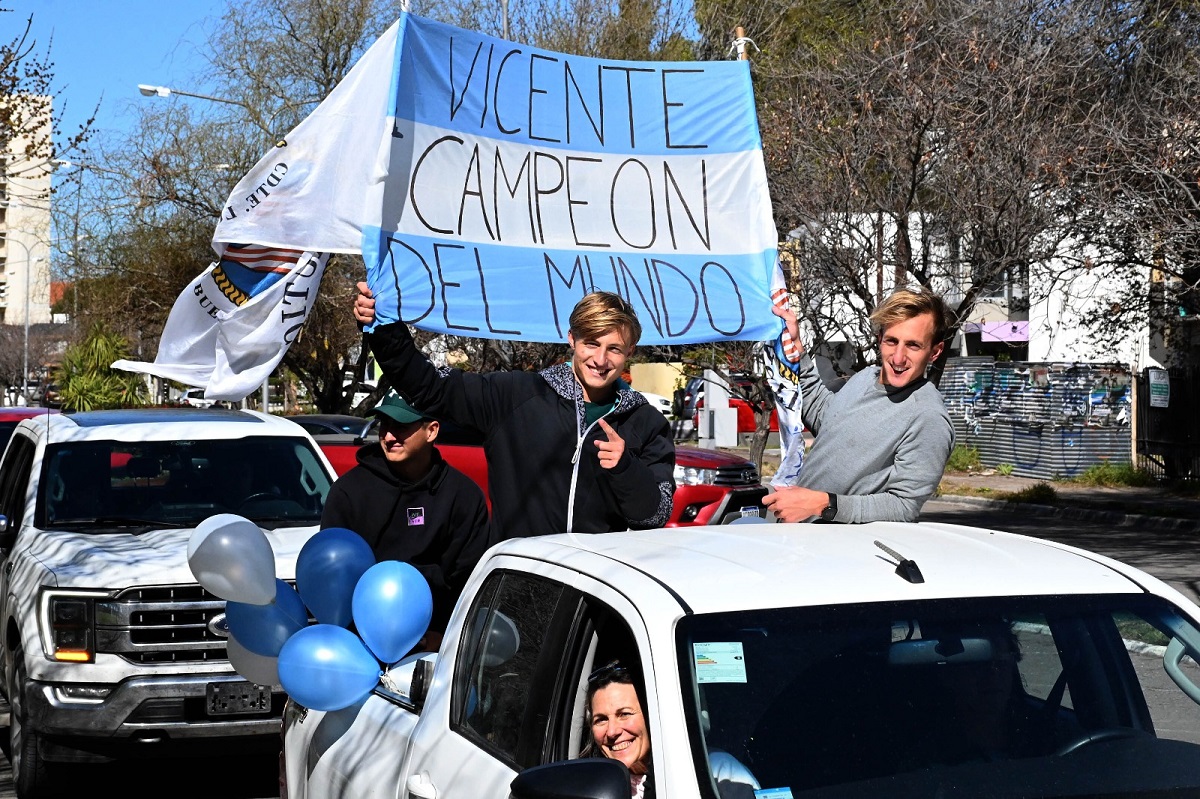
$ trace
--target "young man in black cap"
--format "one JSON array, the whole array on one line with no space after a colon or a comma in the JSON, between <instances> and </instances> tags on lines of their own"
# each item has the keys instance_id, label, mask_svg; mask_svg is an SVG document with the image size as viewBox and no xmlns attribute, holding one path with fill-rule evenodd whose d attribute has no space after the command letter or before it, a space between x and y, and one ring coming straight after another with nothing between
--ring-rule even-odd
<instances>
[{"instance_id":1,"label":"young man in black cap","mask_svg":"<svg viewBox=\"0 0 1200 799\"><path fill-rule=\"evenodd\" d=\"M440 428L439 422L417 410L392 390L373 411L379 423L379 443L367 443L357 451L357 465L339 478L331 488L324 507L321 528L340 527L356 532L370 544L378 560L406 561L418 569L428 582L434 599L430 632L442 633L456 601L477 561L493 542L487 506L481 489L470 479L446 463L434 445ZM423 648L435 648L438 641L429 636Z\"/></svg>"}]
</instances>

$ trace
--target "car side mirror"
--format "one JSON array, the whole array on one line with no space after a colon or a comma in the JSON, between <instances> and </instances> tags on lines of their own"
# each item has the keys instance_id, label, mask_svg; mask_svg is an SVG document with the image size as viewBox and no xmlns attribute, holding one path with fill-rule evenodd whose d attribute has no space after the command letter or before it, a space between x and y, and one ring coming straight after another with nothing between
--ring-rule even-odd
<instances>
[{"instance_id":1,"label":"car side mirror","mask_svg":"<svg viewBox=\"0 0 1200 799\"><path fill-rule=\"evenodd\" d=\"M428 694L428 689L432 679L437 653L420 653L409 657L390 667L381 679L381 686L388 695L413 712L419 712Z\"/></svg>"},{"instance_id":2,"label":"car side mirror","mask_svg":"<svg viewBox=\"0 0 1200 799\"><path fill-rule=\"evenodd\" d=\"M521 772L510 782L510 789L513 799L630 799L630 776L627 767L618 760L606 758L584 758L574 760L557 762L534 767Z\"/></svg>"}]
</instances>

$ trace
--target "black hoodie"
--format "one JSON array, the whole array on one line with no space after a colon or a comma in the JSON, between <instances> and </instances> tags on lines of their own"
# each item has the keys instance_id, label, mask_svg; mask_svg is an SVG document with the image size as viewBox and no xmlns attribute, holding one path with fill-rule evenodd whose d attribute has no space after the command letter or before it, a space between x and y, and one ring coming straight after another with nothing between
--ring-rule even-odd
<instances>
[{"instance_id":1,"label":"black hoodie","mask_svg":"<svg viewBox=\"0 0 1200 799\"><path fill-rule=\"evenodd\" d=\"M357 453L358 464L335 481L327 497L320 527L342 527L359 534L371 545L378 561L395 560L409 563L418 569L430 584L434 606L430 629L444 631L453 607L477 561L493 542L486 503L481 489L468 477L447 464L434 446L432 466L422 479L409 483L392 474L379 442L362 446Z\"/></svg>"},{"instance_id":2,"label":"black hoodie","mask_svg":"<svg viewBox=\"0 0 1200 799\"><path fill-rule=\"evenodd\" d=\"M455 369L438 370L418 351L404 322L383 325L367 335L369 346L395 389L428 414L483 432L494 526L500 539L566 532L593 533L660 527L668 521L673 501L675 449L667 420L626 384L619 384L615 406L604 418L625 441L625 453L613 469L600 467L595 441L605 435L597 423L586 426L583 393L567 362L539 372L496 372L479 375Z\"/></svg>"}]
</instances>

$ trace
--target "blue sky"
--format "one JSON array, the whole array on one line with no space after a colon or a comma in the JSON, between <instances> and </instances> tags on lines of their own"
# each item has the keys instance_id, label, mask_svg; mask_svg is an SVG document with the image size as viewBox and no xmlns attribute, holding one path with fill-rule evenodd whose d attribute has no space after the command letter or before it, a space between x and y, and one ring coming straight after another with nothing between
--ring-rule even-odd
<instances>
[{"instance_id":1,"label":"blue sky","mask_svg":"<svg viewBox=\"0 0 1200 799\"><path fill-rule=\"evenodd\" d=\"M55 65L56 114L65 100L64 132L74 132L101 101L96 127L104 131L123 132L131 127L138 103L167 102L160 98L143 98L136 88L139 83L162 85L204 93L204 88L194 83L194 76L206 65L198 53L202 51L208 33L226 6L225 0L0 0L0 9L11 9L0 15L0 40L9 42L23 29L27 17L34 16L33 31L41 55L54 36L50 56Z\"/></svg>"}]
</instances>

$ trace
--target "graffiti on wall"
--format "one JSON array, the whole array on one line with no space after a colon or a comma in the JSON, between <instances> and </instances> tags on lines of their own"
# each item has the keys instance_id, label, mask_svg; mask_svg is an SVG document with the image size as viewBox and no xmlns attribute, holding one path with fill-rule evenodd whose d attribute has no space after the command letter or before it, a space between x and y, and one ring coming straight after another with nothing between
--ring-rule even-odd
<instances>
[{"instance_id":1,"label":"graffiti on wall","mask_svg":"<svg viewBox=\"0 0 1200 799\"><path fill-rule=\"evenodd\" d=\"M1007 421L1027 428L1128 427L1130 423L1132 374L1122 366L1085 364L997 362L992 363L962 364L952 370L948 368L942 382L944 396L948 398L947 409L952 418L958 416L967 430L977 429L981 420Z\"/></svg>"},{"instance_id":2,"label":"graffiti on wall","mask_svg":"<svg viewBox=\"0 0 1200 799\"><path fill-rule=\"evenodd\" d=\"M1106 461L1128 461L1132 404L1132 375L1125 366L1107 364L995 362L987 358L951 358L939 384L960 443L976 447L984 465L1010 464L1018 475L1045 478L1073 476L1092 465Z\"/></svg>"}]
</instances>

